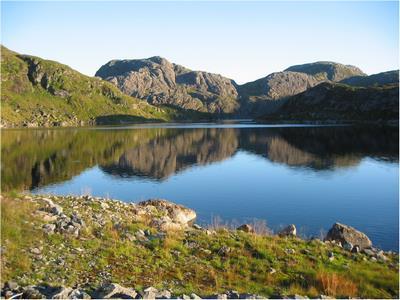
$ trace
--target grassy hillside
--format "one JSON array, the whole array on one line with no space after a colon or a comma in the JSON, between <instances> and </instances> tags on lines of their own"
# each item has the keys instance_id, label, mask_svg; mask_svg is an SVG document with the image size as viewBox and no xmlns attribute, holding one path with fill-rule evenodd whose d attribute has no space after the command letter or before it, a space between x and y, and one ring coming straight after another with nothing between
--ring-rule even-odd
<instances>
[{"instance_id":1,"label":"grassy hillside","mask_svg":"<svg viewBox=\"0 0 400 300\"><path fill-rule=\"evenodd\" d=\"M318 239L308 240L270 235L264 224L258 224L256 234L223 228L215 224L210 230L190 228L183 230L172 230L162 233L152 225L153 218L160 218L160 212L154 210L153 215L136 214L137 205L108 200L98 200L91 197L51 197L52 201L63 209L64 214L83 221L78 235L62 233L45 234L42 226L55 218L46 212L45 202L41 196L14 195L4 196L1 201L2 217L2 282L12 280L23 286L31 284L47 284L51 286L72 286L84 289L90 293L104 282L114 282L140 290L150 286L160 289L169 289L176 295L195 293L203 297L233 289L241 293L255 293L266 297L298 294L318 298L321 294L341 298L351 297L372 298L398 298L398 254L388 253L378 259L363 253L352 253L330 243L325 243ZM141 230L148 232L141 236Z\"/></svg>"},{"instance_id":2,"label":"grassy hillside","mask_svg":"<svg viewBox=\"0 0 400 300\"><path fill-rule=\"evenodd\" d=\"M18 54L2 46L1 51L1 91L2 125L7 127L18 126L34 127L39 126L72 126L90 124L95 124L100 122L107 123L109 119L116 123L122 121L126 122L150 120L166 121L178 117L176 110L169 108L161 108L152 106L145 102L126 95L121 92L110 83L97 78L85 76L65 65L36 57Z\"/></svg>"}]
</instances>

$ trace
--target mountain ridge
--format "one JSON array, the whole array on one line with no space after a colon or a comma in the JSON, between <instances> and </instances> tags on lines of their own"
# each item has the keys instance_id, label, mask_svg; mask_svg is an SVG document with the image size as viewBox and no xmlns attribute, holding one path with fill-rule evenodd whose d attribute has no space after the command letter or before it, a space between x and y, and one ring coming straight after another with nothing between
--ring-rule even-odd
<instances>
[{"instance_id":1,"label":"mountain ridge","mask_svg":"<svg viewBox=\"0 0 400 300\"><path fill-rule=\"evenodd\" d=\"M84 75L64 64L34 56L20 54L1 46L1 73L2 77L1 92L1 102L2 110L1 127L41 127L64 126L82 126L115 123L158 121L168 121L183 118L180 110L162 106L155 107L143 100L126 95L111 83L97 78ZM187 111L186 116L197 118L199 114Z\"/></svg>"},{"instance_id":2,"label":"mountain ridge","mask_svg":"<svg viewBox=\"0 0 400 300\"><path fill-rule=\"evenodd\" d=\"M361 70L354 66L330 62L317 62L308 64L292 66L283 71L275 72L257 80L239 85L233 80L218 74L201 71L193 71L180 65L173 63L162 57L156 56L143 59L134 59L112 60L101 67L95 75L114 84L125 93L142 99L154 104L167 104L212 113L224 114L247 115L270 110L278 104L269 101L281 100L302 92L324 81L337 81L356 76L366 76ZM268 100L263 103L259 100Z\"/></svg>"},{"instance_id":3,"label":"mountain ridge","mask_svg":"<svg viewBox=\"0 0 400 300\"><path fill-rule=\"evenodd\" d=\"M323 61L292 66L280 72L275 72L254 81L239 85L233 80L218 74L201 71L194 71L181 65L173 63L160 56L138 59L111 60L99 69L94 78L84 75L66 65L34 56L19 54L1 46L2 72L2 115L1 126L6 127L21 127L77 126L103 124L119 124L155 120L160 121L248 117L263 118L268 115L276 119L277 113L285 103L307 98L321 96L317 93L308 93L307 97L299 96L323 83L331 83L329 90L338 90L328 94L333 97L339 93L351 98L358 93L364 94L361 88L374 87L370 92L383 95L383 90L376 87L391 87L398 90L399 75L398 70L384 72L367 76L358 67L327 61ZM342 85L350 87L343 93Z\"/></svg>"}]
</instances>

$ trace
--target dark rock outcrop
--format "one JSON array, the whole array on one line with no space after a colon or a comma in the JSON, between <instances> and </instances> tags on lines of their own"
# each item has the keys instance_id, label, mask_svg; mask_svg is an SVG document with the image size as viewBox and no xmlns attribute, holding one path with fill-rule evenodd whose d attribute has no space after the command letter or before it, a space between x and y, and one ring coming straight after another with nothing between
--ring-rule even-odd
<instances>
[{"instance_id":1,"label":"dark rock outcrop","mask_svg":"<svg viewBox=\"0 0 400 300\"><path fill-rule=\"evenodd\" d=\"M353 86L366 87L378 86L391 85L398 85L399 83L399 71L397 70L392 70L394 71L389 71L371 75L369 76L356 76L350 77L341 81L341 83L342 83Z\"/></svg>"},{"instance_id":2,"label":"dark rock outcrop","mask_svg":"<svg viewBox=\"0 0 400 300\"><path fill-rule=\"evenodd\" d=\"M339 242L343 245L346 244L350 244L354 246L358 246L360 249L371 248L372 244L371 240L363 233L350 226L338 223L335 223L330 230L329 230L325 239L327 241L332 241Z\"/></svg>"},{"instance_id":3,"label":"dark rock outcrop","mask_svg":"<svg viewBox=\"0 0 400 300\"><path fill-rule=\"evenodd\" d=\"M399 110L399 91L398 86L372 87L364 88L347 86L349 85L324 82L313 88L292 97L274 112L266 114L263 118L268 120L283 121L296 121L351 122L384 122L393 121L397 123Z\"/></svg>"}]
</instances>

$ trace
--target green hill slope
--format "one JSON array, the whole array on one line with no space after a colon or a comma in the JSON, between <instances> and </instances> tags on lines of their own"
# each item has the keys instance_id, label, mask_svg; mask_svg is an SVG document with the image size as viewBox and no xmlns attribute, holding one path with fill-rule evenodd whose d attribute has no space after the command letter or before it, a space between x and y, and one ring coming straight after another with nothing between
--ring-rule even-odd
<instances>
[{"instance_id":1,"label":"green hill slope","mask_svg":"<svg viewBox=\"0 0 400 300\"><path fill-rule=\"evenodd\" d=\"M25 126L29 127L46 126L73 126L115 122L120 123L131 121L139 121L152 120L167 121L177 116L177 111L169 108L152 106L145 102L124 94L111 84L98 78L90 77L84 75L63 64L31 56L21 55L1 46L1 109L2 115L1 126L8 127Z\"/></svg>"}]
</instances>

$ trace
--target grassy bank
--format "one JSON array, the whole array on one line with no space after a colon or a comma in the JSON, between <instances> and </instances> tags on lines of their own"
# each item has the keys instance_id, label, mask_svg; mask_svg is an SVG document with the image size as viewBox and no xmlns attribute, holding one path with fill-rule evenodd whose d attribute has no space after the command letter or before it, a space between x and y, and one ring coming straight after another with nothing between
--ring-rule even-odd
<instances>
[{"instance_id":1,"label":"grassy bank","mask_svg":"<svg viewBox=\"0 0 400 300\"><path fill-rule=\"evenodd\" d=\"M135 205L109 200L100 200L89 197L47 197L62 208L64 215L77 216L83 221L78 234L58 233L46 234L42 226L50 223L52 218L44 209L46 202L40 196L12 194L3 195L1 202L2 283L11 280L23 285L47 283L52 286L68 286L79 287L90 293L105 282L116 282L124 286L132 287L140 291L149 286L161 289L171 289L174 295L195 293L202 296L233 290L265 296L298 294L313 297L327 295L335 297L398 298L398 254L385 253L387 260L376 260L362 253L355 254L319 240L306 241L298 238L281 237L267 234L266 228L259 228L258 233L250 233L222 228L169 230L164 234L152 225L152 218L147 215L135 215ZM138 231L146 234L141 238Z\"/></svg>"}]
</instances>

